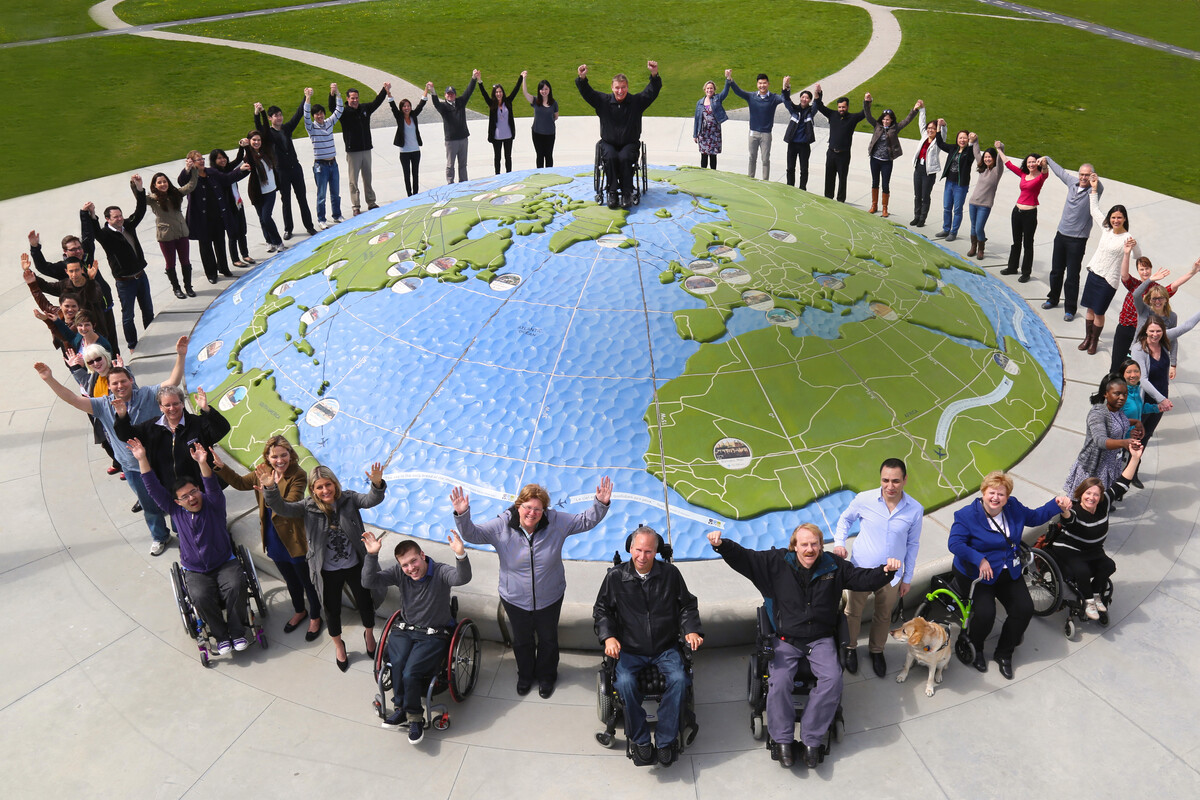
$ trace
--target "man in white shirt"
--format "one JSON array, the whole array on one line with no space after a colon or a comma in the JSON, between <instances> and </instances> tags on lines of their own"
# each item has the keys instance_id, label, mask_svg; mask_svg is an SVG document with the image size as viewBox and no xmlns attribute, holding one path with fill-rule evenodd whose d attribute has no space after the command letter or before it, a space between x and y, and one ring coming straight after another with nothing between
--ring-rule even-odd
<instances>
[{"instance_id":1,"label":"man in white shirt","mask_svg":"<svg viewBox=\"0 0 1200 800\"><path fill-rule=\"evenodd\" d=\"M923 507L904 491L907 481L906 466L902 460L890 457L880 467L880 488L859 493L839 518L834 535L834 554L849 559L855 566L869 568L884 565L889 558L902 560L903 569L892 582L874 593L875 606L869 636L869 648L874 672L881 678L887 673L883 650L889 630L891 614L896 604L909 590L915 566L924 511ZM846 644L846 669L852 674L858 673L857 644L864 607L871 593L848 591L846 609L849 636ZM846 537L855 520L860 522L860 530L856 538L852 556L847 556Z\"/></svg>"}]
</instances>

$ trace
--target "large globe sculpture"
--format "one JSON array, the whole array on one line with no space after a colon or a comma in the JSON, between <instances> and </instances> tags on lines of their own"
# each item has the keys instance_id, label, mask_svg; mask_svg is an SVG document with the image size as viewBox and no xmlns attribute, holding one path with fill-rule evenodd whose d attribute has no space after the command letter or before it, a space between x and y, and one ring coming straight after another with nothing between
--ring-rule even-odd
<instances>
[{"instance_id":1,"label":"large globe sculpture","mask_svg":"<svg viewBox=\"0 0 1200 800\"><path fill-rule=\"evenodd\" d=\"M981 474L1016 463L1046 431L1060 402L1063 369L1054 339L1021 298L978 268L901 226L783 185L700 169L651 169L649 191L632 211L613 211L595 203L591 171L572 168L510 174L430 190L328 230L243 276L208 309L194 330L188 362L189 386L204 388L233 425L224 447L247 466L260 457L264 439L281 432L297 445L304 462L329 464L350 488L364 488L370 462L387 461L388 499L365 516L370 523L408 535L443 540L453 518L447 495L454 484L466 486L477 520L501 512L524 483L543 483L560 511L583 510L604 474L617 485L612 509L600 528L568 540L568 558L607 559L639 522L659 529L684 559L712 556L703 535L716 526L754 547L777 545L798 522L816 522L828 535L854 492L878 485L878 464L888 456L906 459L913 496L931 509L976 490Z\"/></svg>"}]
</instances>

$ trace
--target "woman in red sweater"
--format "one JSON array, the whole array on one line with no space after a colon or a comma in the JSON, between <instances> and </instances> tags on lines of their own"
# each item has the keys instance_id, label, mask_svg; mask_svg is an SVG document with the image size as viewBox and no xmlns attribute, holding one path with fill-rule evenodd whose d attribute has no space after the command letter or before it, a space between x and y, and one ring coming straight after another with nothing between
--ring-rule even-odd
<instances>
[{"instance_id":1,"label":"woman in red sweater","mask_svg":"<svg viewBox=\"0 0 1200 800\"><path fill-rule=\"evenodd\" d=\"M1033 240L1037 225L1037 209L1040 192L1049 175L1044 158L1035 153L1028 154L1019 168L1007 158L1001 149L999 154L1006 167L1020 178L1020 190L1017 202L1012 213L1012 224L1013 242L1010 252L1008 266L1000 273L1006 275L1017 274L1019 263L1021 272L1018 282L1023 283L1030 281L1033 259Z\"/></svg>"}]
</instances>

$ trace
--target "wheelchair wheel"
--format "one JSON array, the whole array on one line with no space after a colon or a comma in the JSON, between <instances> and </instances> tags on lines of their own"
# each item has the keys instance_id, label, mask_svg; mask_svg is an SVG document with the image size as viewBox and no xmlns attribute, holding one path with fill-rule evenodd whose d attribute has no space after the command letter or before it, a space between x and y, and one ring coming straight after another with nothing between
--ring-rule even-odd
<instances>
[{"instance_id":1,"label":"wheelchair wheel","mask_svg":"<svg viewBox=\"0 0 1200 800\"><path fill-rule=\"evenodd\" d=\"M758 711L762 709L763 705L763 694L761 677L758 672L756 656L752 654L748 659L748 668L747 687L748 703L754 710Z\"/></svg>"},{"instance_id":2,"label":"wheelchair wheel","mask_svg":"<svg viewBox=\"0 0 1200 800\"><path fill-rule=\"evenodd\" d=\"M433 717L432 724L433 728L439 731L446 731L450 726L450 717L447 711Z\"/></svg>"},{"instance_id":3,"label":"wheelchair wheel","mask_svg":"<svg viewBox=\"0 0 1200 800\"><path fill-rule=\"evenodd\" d=\"M249 553L244 545L237 545L236 554L246 578L247 595L253 599L259 615L264 620L267 616L267 612L263 598L261 587L254 563Z\"/></svg>"},{"instance_id":4,"label":"wheelchair wheel","mask_svg":"<svg viewBox=\"0 0 1200 800\"><path fill-rule=\"evenodd\" d=\"M1034 608L1034 614L1038 616L1048 616L1059 609L1062 597L1063 581L1053 558L1040 549L1029 549L1023 569L1023 574Z\"/></svg>"},{"instance_id":5,"label":"wheelchair wheel","mask_svg":"<svg viewBox=\"0 0 1200 800\"><path fill-rule=\"evenodd\" d=\"M373 667L374 675L382 693L391 690L391 673L386 661L387 641L395 623L402 618L402 611L398 610L391 615L383 628L383 632L377 644L376 654Z\"/></svg>"},{"instance_id":6,"label":"wheelchair wheel","mask_svg":"<svg viewBox=\"0 0 1200 800\"><path fill-rule=\"evenodd\" d=\"M762 741L766 734L764 719L762 714L752 713L750 720L750 729L753 740Z\"/></svg>"},{"instance_id":7,"label":"wheelchair wheel","mask_svg":"<svg viewBox=\"0 0 1200 800\"><path fill-rule=\"evenodd\" d=\"M480 645L477 627L469 618L459 622L451 638L446 675L449 691L455 702L460 702L472 693L478 676L480 657Z\"/></svg>"},{"instance_id":8,"label":"wheelchair wheel","mask_svg":"<svg viewBox=\"0 0 1200 800\"><path fill-rule=\"evenodd\" d=\"M594 163L594 174L593 172L595 200L598 205L604 203L603 190L603 170L601 162L601 143L597 142L595 150Z\"/></svg>"},{"instance_id":9,"label":"wheelchair wheel","mask_svg":"<svg viewBox=\"0 0 1200 800\"><path fill-rule=\"evenodd\" d=\"M1064 625L1064 633L1067 639L1071 639L1075 636L1076 630L1076 624L1072 618L1068 617Z\"/></svg>"},{"instance_id":10,"label":"wheelchair wheel","mask_svg":"<svg viewBox=\"0 0 1200 800\"><path fill-rule=\"evenodd\" d=\"M199 657L203 667L208 668L212 666L212 663L208 651L206 647L201 646L199 649Z\"/></svg>"},{"instance_id":11,"label":"wheelchair wheel","mask_svg":"<svg viewBox=\"0 0 1200 800\"><path fill-rule=\"evenodd\" d=\"M171 584L177 607L185 633L189 637L196 637L196 627L192 615L190 602L187 596L180 565L176 562L172 564L170 571Z\"/></svg>"},{"instance_id":12,"label":"wheelchair wheel","mask_svg":"<svg viewBox=\"0 0 1200 800\"><path fill-rule=\"evenodd\" d=\"M839 709L831 725L830 730L833 742L840 743L843 741L845 728L844 719Z\"/></svg>"},{"instance_id":13,"label":"wheelchair wheel","mask_svg":"<svg viewBox=\"0 0 1200 800\"><path fill-rule=\"evenodd\" d=\"M598 720L607 725L615 712L615 703L603 665L597 670L596 687L596 708Z\"/></svg>"},{"instance_id":14,"label":"wheelchair wheel","mask_svg":"<svg viewBox=\"0 0 1200 800\"><path fill-rule=\"evenodd\" d=\"M975 653L974 646L964 631L959 634L954 645L954 650L955 654L962 663L969 666L973 664Z\"/></svg>"},{"instance_id":15,"label":"wheelchair wheel","mask_svg":"<svg viewBox=\"0 0 1200 800\"><path fill-rule=\"evenodd\" d=\"M1114 591L1114 587L1110 578L1107 582L1101 594L1101 598L1106 606L1111 604Z\"/></svg>"}]
</instances>

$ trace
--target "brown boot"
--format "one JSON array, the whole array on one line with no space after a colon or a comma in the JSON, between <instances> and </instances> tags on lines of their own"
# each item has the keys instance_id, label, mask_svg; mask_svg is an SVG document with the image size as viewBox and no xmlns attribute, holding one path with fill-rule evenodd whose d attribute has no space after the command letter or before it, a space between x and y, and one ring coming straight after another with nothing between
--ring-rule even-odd
<instances>
[{"instance_id":1,"label":"brown boot","mask_svg":"<svg viewBox=\"0 0 1200 800\"><path fill-rule=\"evenodd\" d=\"M872 188L871 192L872 196L872 200L871 205L869 209L869 213L873 214L877 212L878 208L879 188Z\"/></svg>"},{"instance_id":2,"label":"brown boot","mask_svg":"<svg viewBox=\"0 0 1200 800\"><path fill-rule=\"evenodd\" d=\"M979 243L975 235L971 235L970 239L971 245L969 250L966 255L968 257L972 257L976 256Z\"/></svg>"},{"instance_id":3,"label":"brown boot","mask_svg":"<svg viewBox=\"0 0 1200 800\"><path fill-rule=\"evenodd\" d=\"M1092 335L1087 351L1088 355L1095 355L1097 351L1100 336L1103 326L1098 326L1093 324Z\"/></svg>"},{"instance_id":4,"label":"brown boot","mask_svg":"<svg viewBox=\"0 0 1200 800\"><path fill-rule=\"evenodd\" d=\"M1095 325L1091 319L1085 319L1085 336L1077 348L1080 351L1087 351L1091 345Z\"/></svg>"},{"instance_id":5,"label":"brown boot","mask_svg":"<svg viewBox=\"0 0 1200 800\"><path fill-rule=\"evenodd\" d=\"M888 210L888 206L890 195L891 194L886 192L881 195L882 204L881 202L881 216L885 218L889 216Z\"/></svg>"},{"instance_id":6,"label":"brown boot","mask_svg":"<svg viewBox=\"0 0 1200 800\"><path fill-rule=\"evenodd\" d=\"M985 240L979 240L977 245L977 249L976 256L977 260L984 260Z\"/></svg>"}]
</instances>

